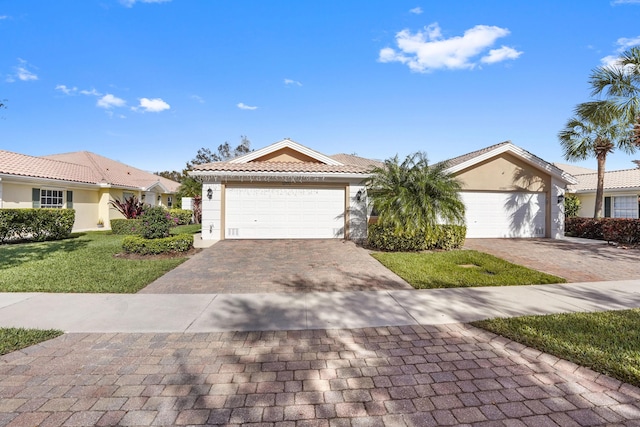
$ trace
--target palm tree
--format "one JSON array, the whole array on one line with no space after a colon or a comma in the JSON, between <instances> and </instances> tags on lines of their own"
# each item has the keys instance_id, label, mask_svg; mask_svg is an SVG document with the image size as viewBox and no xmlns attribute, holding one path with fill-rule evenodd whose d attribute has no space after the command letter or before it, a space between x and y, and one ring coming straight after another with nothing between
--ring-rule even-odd
<instances>
[{"instance_id":1,"label":"palm tree","mask_svg":"<svg viewBox=\"0 0 640 427\"><path fill-rule=\"evenodd\" d=\"M368 193L374 208L378 213L378 222L385 227L393 227L395 231L414 235L418 232L433 230L439 223L454 224L464 224L465 207L459 196L460 184L452 175L446 172L446 163L441 163L430 166L424 153L418 152L408 156L403 162L399 163L398 157L387 159L382 167L377 167L372 171L372 175L367 181Z\"/></svg>"},{"instance_id":2,"label":"palm tree","mask_svg":"<svg viewBox=\"0 0 640 427\"><path fill-rule=\"evenodd\" d=\"M579 104L576 108L576 116L568 121L565 127L558 135L567 160L582 160L594 155L597 160L597 184L594 217L599 218L602 214L605 163L607 155L617 148L632 154L640 144L640 47L635 47L622 54L614 64L595 68L591 73L590 82L592 89L591 95L604 98Z\"/></svg>"},{"instance_id":3,"label":"palm tree","mask_svg":"<svg viewBox=\"0 0 640 427\"><path fill-rule=\"evenodd\" d=\"M620 126L618 121L600 122L596 120L604 120L603 116L590 118L578 116L569 119L564 128L559 132L558 137L564 152L565 159L572 161L584 160L595 155L597 162L597 178L596 197L594 213L594 218L602 217L605 166L607 155L617 148L629 153L633 152L635 148L630 141L629 134L624 126ZM581 106L578 106L575 111L579 112Z\"/></svg>"}]
</instances>

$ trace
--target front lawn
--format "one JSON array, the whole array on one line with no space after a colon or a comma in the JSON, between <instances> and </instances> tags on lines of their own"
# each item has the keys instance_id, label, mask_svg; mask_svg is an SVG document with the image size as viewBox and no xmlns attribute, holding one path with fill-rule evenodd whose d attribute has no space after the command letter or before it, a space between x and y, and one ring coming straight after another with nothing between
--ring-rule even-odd
<instances>
[{"instance_id":1,"label":"front lawn","mask_svg":"<svg viewBox=\"0 0 640 427\"><path fill-rule=\"evenodd\" d=\"M453 251L410 253L402 252L375 252L372 256L415 288L422 289L463 287L486 286L504 286L559 283L565 283L565 279L526 268L503 260L488 254L471 250L455 250Z\"/></svg>"},{"instance_id":2,"label":"front lawn","mask_svg":"<svg viewBox=\"0 0 640 427\"><path fill-rule=\"evenodd\" d=\"M202 227L201 224L189 224L187 225L181 225L174 227L173 226L170 230L170 234L172 235L183 234L194 234L200 232Z\"/></svg>"},{"instance_id":3,"label":"front lawn","mask_svg":"<svg viewBox=\"0 0 640 427\"><path fill-rule=\"evenodd\" d=\"M0 328L0 356L22 349L59 336L63 334L63 331L53 330L43 330L16 328Z\"/></svg>"},{"instance_id":4,"label":"front lawn","mask_svg":"<svg viewBox=\"0 0 640 427\"><path fill-rule=\"evenodd\" d=\"M586 367L636 386L640 386L640 309L591 313L578 313L537 316L526 316L515 318L486 320L472 323L473 325L490 331L526 345Z\"/></svg>"},{"instance_id":5,"label":"front lawn","mask_svg":"<svg viewBox=\"0 0 640 427\"><path fill-rule=\"evenodd\" d=\"M47 242L3 245L0 249L0 292L63 292L86 293L134 293L183 262L187 258L176 258L145 260L135 260L113 257L122 251L121 245L123 236L104 232L88 232L74 235L66 240Z\"/></svg>"}]
</instances>

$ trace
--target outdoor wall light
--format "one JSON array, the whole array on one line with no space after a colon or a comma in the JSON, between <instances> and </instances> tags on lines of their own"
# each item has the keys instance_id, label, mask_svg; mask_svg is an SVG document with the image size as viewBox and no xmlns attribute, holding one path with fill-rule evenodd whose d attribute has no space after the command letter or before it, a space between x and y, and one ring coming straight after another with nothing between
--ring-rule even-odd
<instances>
[{"instance_id":1,"label":"outdoor wall light","mask_svg":"<svg viewBox=\"0 0 640 427\"><path fill-rule=\"evenodd\" d=\"M158 199L156 200L161 201L162 196L160 195L158 195Z\"/></svg>"},{"instance_id":2,"label":"outdoor wall light","mask_svg":"<svg viewBox=\"0 0 640 427\"><path fill-rule=\"evenodd\" d=\"M565 196L561 194L562 195L558 195L557 199L557 203L559 204L563 203L563 202L565 198Z\"/></svg>"},{"instance_id":3,"label":"outdoor wall light","mask_svg":"<svg viewBox=\"0 0 640 427\"><path fill-rule=\"evenodd\" d=\"M363 200L364 196L364 194L362 190L359 190L356 194L356 200L359 202Z\"/></svg>"},{"instance_id":4,"label":"outdoor wall light","mask_svg":"<svg viewBox=\"0 0 640 427\"><path fill-rule=\"evenodd\" d=\"M213 193L212 189L210 188L208 188L207 193L207 197L210 201L212 199Z\"/></svg>"}]
</instances>

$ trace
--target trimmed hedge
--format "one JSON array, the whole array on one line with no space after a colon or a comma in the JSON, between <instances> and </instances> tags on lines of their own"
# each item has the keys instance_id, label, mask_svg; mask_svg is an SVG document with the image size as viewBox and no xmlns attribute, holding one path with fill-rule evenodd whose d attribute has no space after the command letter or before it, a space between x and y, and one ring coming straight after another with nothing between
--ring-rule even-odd
<instances>
[{"instance_id":1,"label":"trimmed hedge","mask_svg":"<svg viewBox=\"0 0 640 427\"><path fill-rule=\"evenodd\" d=\"M71 233L75 219L75 210L71 209L53 209L41 208L35 209L29 208L27 209L0 209L0 242L17 241L24 240L31 241L59 240L68 237Z\"/></svg>"},{"instance_id":2,"label":"trimmed hedge","mask_svg":"<svg viewBox=\"0 0 640 427\"><path fill-rule=\"evenodd\" d=\"M177 219L176 225L186 225L191 223L193 215L193 211L189 210L182 209L178 209L174 208L169 210L169 212L172 218Z\"/></svg>"},{"instance_id":3,"label":"trimmed hedge","mask_svg":"<svg viewBox=\"0 0 640 427\"><path fill-rule=\"evenodd\" d=\"M146 239L140 236L131 235L123 237L122 248L127 253L134 253L144 255L152 254L173 253L185 252L192 248L194 239L192 234L181 234L164 238L150 239Z\"/></svg>"},{"instance_id":4,"label":"trimmed hedge","mask_svg":"<svg viewBox=\"0 0 640 427\"><path fill-rule=\"evenodd\" d=\"M449 250L459 248L464 244L466 233L466 227L454 225L439 225L430 233L422 232L412 236L401 232L399 233L390 227L384 227L377 223L369 225L368 232L367 245L372 248L385 251L417 251L438 249Z\"/></svg>"},{"instance_id":5,"label":"trimmed hedge","mask_svg":"<svg viewBox=\"0 0 640 427\"><path fill-rule=\"evenodd\" d=\"M640 244L640 219L616 218L601 218L597 219L593 218L575 217L565 219L565 229L566 233L576 237L601 240L631 245L635 245Z\"/></svg>"},{"instance_id":6,"label":"trimmed hedge","mask_svg":"<svg viewBox=\"0 0 640 427\"><path fill-rule=\"evenodd\" d=\"M110 220L111 229L113 234L122 235L141 235L143 231L142 223L141 219L138 218L134 219L114 219Z\"/></svg>"}]
</instances>

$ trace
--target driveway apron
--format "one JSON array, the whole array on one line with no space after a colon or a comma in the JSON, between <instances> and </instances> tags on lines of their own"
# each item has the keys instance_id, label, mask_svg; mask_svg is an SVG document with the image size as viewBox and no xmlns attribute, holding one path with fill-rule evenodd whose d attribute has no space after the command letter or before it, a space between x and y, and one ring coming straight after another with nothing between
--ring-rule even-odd
<instances>
[{"instance_id":1,"label":"driveway apron","mask_svg":"<svg viewBox=\"0 0 640 427\"><path fill-rule=\"evenodd\" d=\"M410 285L376 261L367 251L351 242L337 239L319 239L315 240L223 240L205 249L143 289L141 293L197 294L295 292L388 290L413 289Z\"/></svg>"},{"instance_id":2,"label":"driveway apron","mask_svg":"<svg viewBox=\"0 0 640 427\"><path fill-rule=\"evenodd\" d=\"M465 249L472 249L491 254L498 257L533 269L565 278L569 282L586 282L640 279L640 250L611 246L605 242L585 239L467 239L464 245Z\"/></svg>"}]
</instances>

